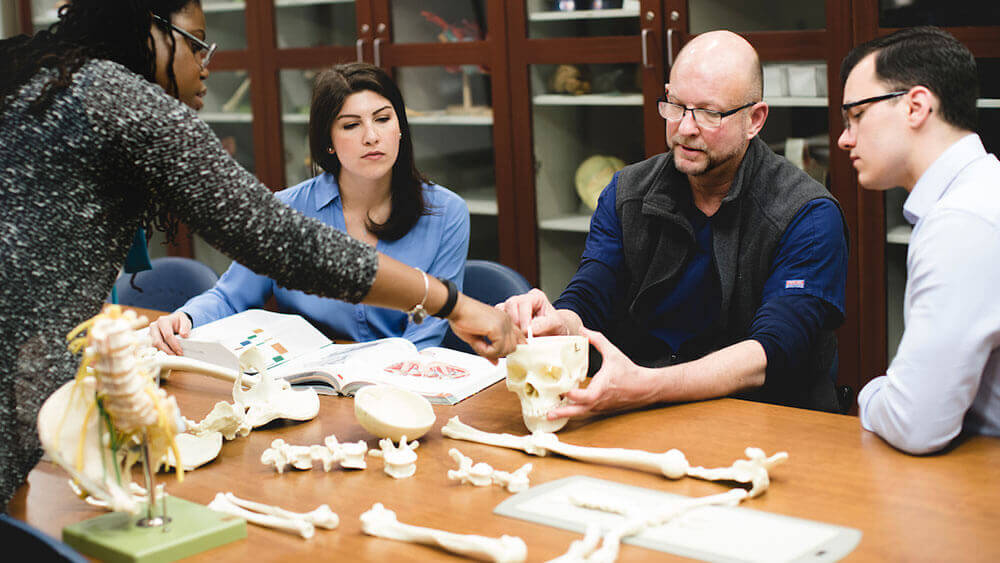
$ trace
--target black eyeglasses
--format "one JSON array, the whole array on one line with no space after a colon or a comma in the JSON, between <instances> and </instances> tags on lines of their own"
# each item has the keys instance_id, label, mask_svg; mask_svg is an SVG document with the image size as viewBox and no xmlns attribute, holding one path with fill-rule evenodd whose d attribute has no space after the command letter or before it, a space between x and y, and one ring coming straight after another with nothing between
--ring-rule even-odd
<instances>
[{"instance_id":1,"label":"black eyeglasses","mask_svg":"<svg viewBox=\"0 0 1000 563\"><path fill-rule=\"evenodd\" d=\"M665 96L657 100L658 113L665 119L671 121L681 121L686 113L691 112L696 123L702 127L711 128L716 128L720 126L724 118L756 104L758 102L750 102L744 105L734 109L722 112L703 108L690 108L667 101Z\"/></svg>"},{"instance_id":2,"label":"black eyeglasses","mask_svg":"<svg viewBox=\"0 0 1000 563\"><path fill-rule=\"evenodd\" d=\"M163 17L153 14L153 19L177 32L187 39L192 52L196 58L200 58L200 65L202 69L206 68L217 48L217 44L213 43L209 44L190 33L178 27Z\"/></svg>"},{"instance_id":3,"label":"black eyeglasses","mask_svg":"<svg viewBox=\"0 0 1000 563\"><path fill-rule=\"evenodd\" d=\"M896 91L859 100L854 102L846 103L841 106L844 124L844 128L848 130L852 128L852 120L856 121L860 117L861 113L851 116L847 111L861 105L878 102L898 97L906 94L908 90Z\"/></svg>"}]
</instances>

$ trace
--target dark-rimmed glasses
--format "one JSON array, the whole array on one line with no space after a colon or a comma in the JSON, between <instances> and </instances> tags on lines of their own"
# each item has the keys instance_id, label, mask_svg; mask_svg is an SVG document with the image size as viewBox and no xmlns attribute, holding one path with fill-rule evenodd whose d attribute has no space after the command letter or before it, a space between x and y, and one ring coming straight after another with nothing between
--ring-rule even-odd
<instances>
[{"instance_id":1,"label":"dark-rimmed glasses","mask_svg":"<svg viewBox=\"0 0 1000 563\"><path fill-rule=\"evenodd\" d=\"M903 90L901 91L896 91L880 95L874 96L853 102L842 104L841 108L843 119L845 129L850 130L852 127L851 121L860 117L861 113L851 116L847 111L861 105L878 102L898 97L908 93L909 90Z\"/></svg>"},{"instance_id":2,"label":"dark-rimmed glasses","mask_svg":"<svg viewBox=\"0 0 1000 563\"><path fill-rule=\"evenodd\" d=\"M657 99L657 105L658 111L662 118L671 121L681 121L686 113L691 112L694 120L699 126L713 129L721 126L723 118L727 117L756 104L758 102L750 102L732 110L724 111L719 111L701 108L691 108L667 101L665 96Z\"/></svg>"},{"instance_id":3,"label":"dark-rimmed glasses","mask_svg":"<svg viewBox=\"0 0 1000 563\"><path fill-rule=\"evenodd\" d=\"M169 27L183 36L188 42L193 54L196 58L200 58L200 65L202 69L206 68L217 48L217 43L209 44L190 33L180 28L164 18L153 13L153 19Z\"/></svg>"}]
</instances>

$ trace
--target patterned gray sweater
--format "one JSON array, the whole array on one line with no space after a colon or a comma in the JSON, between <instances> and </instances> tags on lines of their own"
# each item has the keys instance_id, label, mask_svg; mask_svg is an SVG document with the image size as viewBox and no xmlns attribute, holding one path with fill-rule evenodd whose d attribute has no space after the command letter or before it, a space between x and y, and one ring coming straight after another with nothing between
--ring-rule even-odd
<instances>
[{"instance_id":1,"label":"patterned gray sweater","mask_svg":"<svg viewBox=\"0 0 1000 563\"><path fill-rule=\"evenodd\" d=\"M35 425L41 402L73 376L79 359L67 353L65 335L79 323L98 313L121 267L143 212L153 200L162 202L189 227L232 258L288 287L357 303L367 293L374 279L378 256L373 249L284 205L227 154L211 130L191 111L154 84L114 63L94 60L76 72L72 83L39 118L25 111L52 72L45 69L24 85L0 118L0 342L5 346L0 356L0 511L41 456Z\"/></svg>"}]
</instances>

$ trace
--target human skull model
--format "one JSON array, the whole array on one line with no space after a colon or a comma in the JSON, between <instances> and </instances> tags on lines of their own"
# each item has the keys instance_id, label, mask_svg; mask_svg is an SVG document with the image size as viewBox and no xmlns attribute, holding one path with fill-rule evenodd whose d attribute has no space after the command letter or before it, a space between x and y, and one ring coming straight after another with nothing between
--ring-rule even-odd
<instances>
[{"instance_id":1,"label":"human skull model","mask_svg":"<svg viewBox=\"0 0 1000 563\"><path fill-rule=\"evenodd\" d=\"M518 345L516 350L506 357L507 373L506 383L509 390L517 394L521 402L523 418L526 426L531 432L556 432L566 424L567 419L549 420L545 417L551 409L566 404L568 400L563 396L570 390L578 387L586 376L588 364L588 342L583 336L549 336L531 338L527 344Z\"/></svg>"}]
</instances>

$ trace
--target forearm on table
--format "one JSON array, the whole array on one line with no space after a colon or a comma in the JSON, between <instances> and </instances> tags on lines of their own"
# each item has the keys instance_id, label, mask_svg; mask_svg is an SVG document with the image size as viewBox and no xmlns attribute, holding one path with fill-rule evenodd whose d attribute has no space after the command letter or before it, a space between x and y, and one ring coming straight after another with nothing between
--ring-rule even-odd
<instances>
[{"instance_id":1,"label":"forearm on table","mask_svg":"<svg viewBox=\"0 0 1000 563\"><path fill-rule=\"evenodd\" d=\"M659 386L659 402L673 402L702 400L726 396L743 391L758 388L764 384L767 360L764 350L760 343L754 340L745 340L712 353L697 360L657 369L663 380Z\"/></svg>"}]
</instances>

